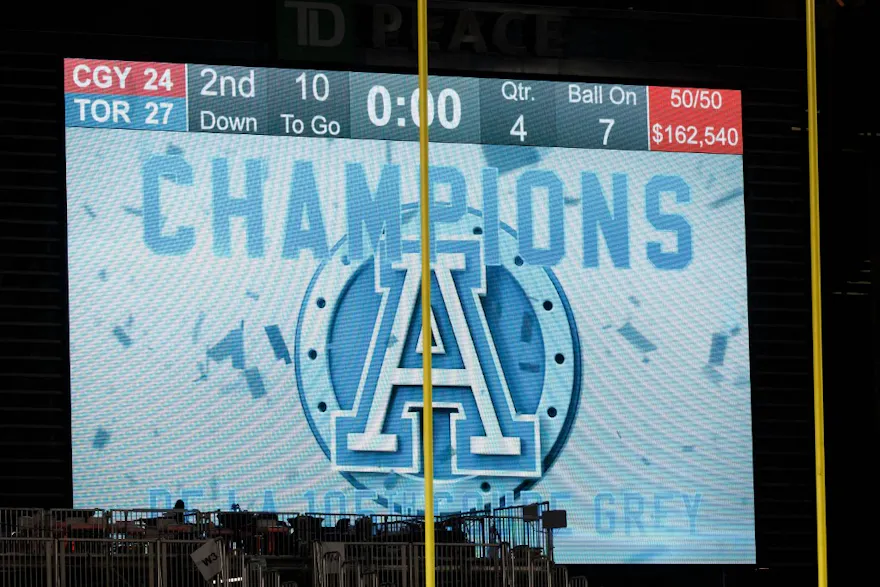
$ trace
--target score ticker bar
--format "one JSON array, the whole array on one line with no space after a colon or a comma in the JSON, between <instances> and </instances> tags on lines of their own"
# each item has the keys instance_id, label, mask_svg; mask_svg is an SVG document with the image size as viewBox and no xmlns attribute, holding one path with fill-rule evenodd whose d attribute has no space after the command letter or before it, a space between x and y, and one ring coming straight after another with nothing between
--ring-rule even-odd
<instances>
[{"instance_id":1,"label":"score ticker bar","mask_svg":"<svg viewBox=\"0 0 880 587\"><path fill-rule=\"evenodd\" d=\"M417 76L411 75L79 59L65 59L65 126L164 131L417 141L419 124ZM428 115L432 142L729 154L742 154L741 97L738 91L596 83L535 81L488 78L431 76Z\"/></svg>"}]
</instances>

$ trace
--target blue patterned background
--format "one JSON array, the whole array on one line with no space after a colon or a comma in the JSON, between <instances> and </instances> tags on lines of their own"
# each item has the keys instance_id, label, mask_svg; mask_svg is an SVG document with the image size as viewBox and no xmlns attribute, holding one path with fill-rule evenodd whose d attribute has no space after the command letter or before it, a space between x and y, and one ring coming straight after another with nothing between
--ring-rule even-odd
<instances>
[{"instance_id":1,"label":"blue patterned background","mask_svg":"<svg viewBox=\"0 0 880 587\"><path fill-rule=\"evenodd\" d=\"M360 163L373 190L385 165L400 165L404 237L417 238L418 150L417 143L67 129L71 375L75 506L168 507L180 497L192 508L207 510L238 504L249 510L379 512L420 510L418 474L365 476L333 470L317 419L322 413L317 394L336 392L313 385L297 369L315 348L295 345L298 329L306 337L319 331L303 308L319 307L314 293L307 290L324 262L342 264L347 252L345 165ZM731 156L432 144L431 165L455 168L465 179L469 214L462 220L437 227L438 240L466 237L482 243L482 170L496 168L503 263L487 280L497 285L485 311L497 344L525 342L502 358L523 356L528 374L554 368L529 341L552 347L563 331L523 333L528 298L547 286L523 280L522 300L498 272L518 275L515 255L504 255L519 232L516 185L528 171L552 171L562 184L562 216L532 200L535 246L550 247L548 227L555 222L564 228L564 256L546 273L568 311L578 343L579 398L571 404L572 385L542 391L563 398L554 416L511 386L558 447L536 478L509 481L489 475L437 485L440 511L544 500L568 511L569 526L555 540L557 560L568 563L754 563L755 559L745 237L741 156ZM598 267L584 267L582 175L594 172L610 202L614 173L627 176L629 268L615 267L602 232L598 241ZM291 184L296 162L310 162L320 200L320 219L329 244L327 260L303 249L295 258L283 254ZM231 220L229 257L214 243L218 160L224 160L230 198L248 194L247 160L257 160L263 188L263 251L249 250L245 219ZM653 241L665 252L677 249L675 232L659 231L648 219L645 188L655 176L678 176L689 188L689 203L664 195L662 210L684 217L691 230L692 258L682 269L659 269L646 252ZM191 226L194 245L180 254L159 254L145 242L144 171L157 156L178 158L192 170L191 181L159 180L161 218L149 219L164 236ZM493 315L492 299L521 310ZM452 344L444 319L437 318L443 344ZM357 345L347 359L360 374ZM310 217L299 228L313 230L315 218ZM574 415L563 426L563 408ZM451 197L440 187L438 201Z\"/></svg>"}]
</instances>

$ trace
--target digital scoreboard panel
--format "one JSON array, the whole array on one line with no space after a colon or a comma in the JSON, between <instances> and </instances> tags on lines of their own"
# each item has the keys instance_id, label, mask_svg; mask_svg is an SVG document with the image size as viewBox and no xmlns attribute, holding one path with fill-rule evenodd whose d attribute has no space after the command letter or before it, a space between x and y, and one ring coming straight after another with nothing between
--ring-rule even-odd
<instances>
[{"instance_id":1,"label":"digital scoreboard panel","mask_svg":"<svg viewBox=\"0 0 880 587\"><path fill-rule=\"evenodd\" d=\"M434 76L429 81L432 270L431 325L422 326L420 308L418 98L416 75L69 59L64 64L74 502L77 507L168 508L180 497L189 508L263 511L419 514L423 509L421 356L433 354L436 511L442 513L542 502L568 511L568 527L554 534L556 560L565 563L755 563L750 383L740 93L732 90Z\"/></svg>"}]
</instances>

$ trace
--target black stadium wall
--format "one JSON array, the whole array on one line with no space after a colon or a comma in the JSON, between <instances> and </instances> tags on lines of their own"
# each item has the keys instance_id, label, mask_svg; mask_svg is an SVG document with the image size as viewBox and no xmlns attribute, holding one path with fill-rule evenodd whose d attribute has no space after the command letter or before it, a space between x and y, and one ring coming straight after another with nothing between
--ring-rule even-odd
<instances>
[{"instance_id":1,"label":"black stadium wall","mask_svg":"<svg viewBox=\"0 0 880 587\"><path fill-rule=\"evenodd\" d=\"M432 2L432 66L447 71L513 72L647 83L739 88L743 92L745 192L747 236L758 567L772 569L778 579L800 577L812 583L816 553L813 431L805 57L803 2L614 2L546 2L530 7L504 2ZM71 507L72 501L67 304L62 60L65 56L282 67L296 59L299 65L411 72L416 60L411 44L412 2L339 2L354 12L356 23L338 52L311 52L295 42L276 3L262 0L224 6L218 3L124 3L88 2L33 6L4 4L0 42L0 506ZM521 33L513 41L498 23L506 12L523 13ZM460 34L455 24L462 18L476 19L481 38ZM549 26L539 15L552 15Z\"/></svg>"}]
</instances>

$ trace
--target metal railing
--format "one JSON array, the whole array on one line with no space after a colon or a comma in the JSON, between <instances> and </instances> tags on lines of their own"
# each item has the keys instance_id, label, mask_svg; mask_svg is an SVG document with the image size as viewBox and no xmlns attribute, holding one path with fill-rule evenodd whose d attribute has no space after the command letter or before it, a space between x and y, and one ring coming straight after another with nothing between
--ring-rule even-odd
<instances>
[{"instance_id":1,"label":"metal railing","mask_svg":"<svg viewBox=\"0 0 880 587\"><path fill-rule=\"evenodd\" d=\"M0 587L194 587L206 584L190 555L204 544L204 540L84 538L72 537L54 538L0 537ZM293 572L291 567L277 566L277 558L251 556L225 545L220 548L220 575L207 583L217 586L254 587L378 587L419 587L425 584L424 567L425 543L400 542L314 542L307 565ZM506 544L463 543L459 544L437 544L435 548L436 587L586 587L586 579L577 578L569 582L566 569L555 564L545 556L518 556Z\"/></svg>"},{"instance_id":2,"label":"metal railing","mask_svg":"<svg viewBox=\"0 0 880 587\"><path fill-rule=\"evenodd\" d=\"M46 524L44 519L48 512L44 510L32 508L0 508L0 538L7 537L37 537L42 536L42 532Z\"/></svg>"},{"instance_id":3,"label":"metal railing","mask_svg":"<svg viewBox=\"0 0 880 587\"><path fill-rule=\"evenodd\" d=\"M317 543L314 547L314 587L419 587L425 584L424 567L425 545L421 543ZM485 544L463 543L459 544L437 544L435 548L436 586L442 587L568 587L567 570L544 556L535 556L524 559L515 557L505 544Z\"/></svg>"},{"instance_id":4,"label":"metal railing","mask_svg":"<svg viewBox=\"0 0 880 587\"><path fill-rule=\"evenodd\" d=\"M213 583L266 587L396 587L417 587L424 582L424 525L420 517L396 514L364 515L314 512L202 512L194 510L0 509L0 587L69 587L91 585L136 587L186 587L205 584L189 555L210 539L222 544L222 574ZM569 584L566 569L554 564L548 552L548 535L540 521L549 504L534 504L435 517L437 585L487 587L563 587ZM570 584L585 587L585 579L576 577Z\"/></svg>"},{"instance_id":5,"label":"metal railing","mask_svg":"<svg viewBox=\"0 0 880 587\"><path fill-rule=\"evenodd\" d=\"M154 587L157 583L158 566L157 543L145 540L121 540L86 538L64 538L55 540L55 555L54 564L55 584L61 587L67 587L91 585Z\"/></svg>"},{"instance_id":6,"label":"metal railing","mask_svg":"<svg viewBox=\"0 0 880 587\"><path fill-rule=\"evenodd\" d=\"M54 568L55 548L53 539L43 538L17 537L0 537L0 586L21 587L49 587L54 585Z\"/></svg>"},{"instance_id":7,"label":"metal railing","mask_svg":"<svg viewBox=\"0 0 880 587\"><path fill-rule=\"evenodd\" d=\"M243 576L243 584L247 587L281 587L281 578L280 573L269 568L264 560L252 560L247 563L245 573Z\"/></svg>"},{"instance_id":8,"label":"metal railing","mask_svg":"<svg viewBox=\"0 0 880 587\"><path fill-rule=\"evenodd\" d=\"M542 551L547 551L547 533L542 524L542 517L544 512L550 509L549 501L532 504L502 507L494 509L491 516L494 529L497 534L499 542L505 542L517 547L525 547Z\"/></svg>"},{"instance_id":9,"label":"metal railing","mask_svg":"<svg viewBox=\"0 0 880 587\"><path fill-rule=\"evenodd\" d=\"M37 538L8 537L0 539L0 587L189 587L204 586L205 582L190 555L205 543L201 540L169 540L86 538ZM231 564L225 548L221 548L221 572L214 581L217 586L243 582L243 565Z\"/></svg>"}]
</instances>

